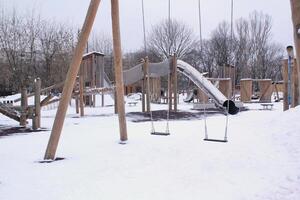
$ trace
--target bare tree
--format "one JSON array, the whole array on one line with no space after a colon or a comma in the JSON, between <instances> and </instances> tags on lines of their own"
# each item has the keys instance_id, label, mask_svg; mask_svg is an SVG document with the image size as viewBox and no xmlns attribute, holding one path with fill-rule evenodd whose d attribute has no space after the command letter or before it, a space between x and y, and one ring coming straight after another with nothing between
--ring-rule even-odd
<instances>
[{"instance_id":1,"label":"bare tree","mask_svg":"<svg viewBox=\"0 0 300 200\"><path fill-rule=\"evenodd\" d=\"M4 59L9 69L10 73L11 85L12 89L16 91L19 87L27 85L30 81L34 75L36 64L35 60L36 38L39 30L38 29L39 17L34 15L28 16L20 16L15 9L12 13L6 13L3 11L0 18L0 48L4 56Z\"/></svg>"},{"instance_id":2,"label":"bare tree","mask_svg":"<svg viewBox=\"0 0 300 200\"><path fill-rule=\"evenodd\" d=\"M153 27L149 35L148 44L149 50L158 57L165 58L174 53L180 58L183 58L192 51L192 48L195 42L195 39L192 30L186 25L175 20L170 20L172 21L165 20Z\"/></svg>"},{"instance_id":3,"label":"bare tree","mask_svg":"<svg viewBox=\"0 0 300 200\"><path fill-rule=\"evenodd\" d=\"M71 28L66 25L62 24L58 24L54 22L50 23L44 20L42 26L43 27L41 33L39 34L40 50L40 61L42 68L41 76L43 76L44 84L49 85L60 82L60 81L64 80L67 70L70 59L70 54L74 45L74 41L75 39L72 28Z\"/></svg>"}]
</instances>

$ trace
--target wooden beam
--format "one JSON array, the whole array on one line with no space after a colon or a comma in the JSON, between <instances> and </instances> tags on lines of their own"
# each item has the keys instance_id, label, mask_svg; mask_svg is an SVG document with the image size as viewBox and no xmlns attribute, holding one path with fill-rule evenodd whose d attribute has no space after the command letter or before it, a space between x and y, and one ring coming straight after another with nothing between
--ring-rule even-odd
<instances>
[{"instance_id":1,"label":"wooden beam","mask_svg":"<svg viewBox=\"0 0 300 200\"><path fill-rule=\"evenodd\" d=\"M36 130L41 127L41 121L40 123L41 119L41 106L40 99L41 83L41 79L39 78L38 77L35 81L35 93L34 104L35 108L34 112L35 112L33 120L33 129Z\"/></svg>"},{"instance_id":2,"label":"wooden beam","mask_svg":"<svg viewBox=\"0 0 300 200\"><path fill-rule=\"evenodd\" d=\"M79 37L77 45L75 49L69 69L66 78L65 83L62 94L61 101L60 101L56 115L52 129L51 135L49 140L44 159L50 159L54 161L56 152L64 122L66 113L68 106L68 102L70 101L73 89L73 86L77 76L82 58L89 36L95 19L100 2L100 0L91 0L89 7L84 24Z\"/></svg>"},{"instance_id":3,"label":"wooden beam","mask_svg":"<svg viewBox=\"0 0 300 200\"><path fill-rule=\"evenodd\" d=\"M295 107L299 105L300 104L299 99L299 86L298 77L297 60L295 59L294 58L293 63L292 70L293 68L292 75L292 107Z\"/></svg>"},{"instance_id":4,"label":"wooden beam","mask_svg":"<svg viewBox=\"0 0 300 200\"><path fill-rule=\"evenodd\" d=\"M174 54L172 60L173 76L173 85L174 101L174 112L177 112L177 105L178 103L177 94L178 96L177 92L178 94L177 80L178 76L177 78L177 58L176 54Z\"/></svg>"},{"instance_id":5,"label":"wooden beam","mask_svg":"<svg viewBox=\"0 0 300 200\"><path fill-rule=\"evenodd\" d=\"M27 124L27 113L28 101L27 90L24 86L22 89L21 87L21 111L20 122L20 126L24 126L24 128Z\"/></svg>"},{"instance_id":6,"label":"wooden beam","mask_svg":"<svg viewBox=\"0 0 300 200\"><path fill-rule=\"evenodd\" d=\"M296 50L296 58L298 62L297 63L298 82L299 87L300 85L300 1L298 0L290 0L291 6L292 19L294 28L294 38ZM298 89L298 105L300 102L300 86Z\"/></svg>"},{"instance_id":7,"label":"wooden beam","mask_svg":"<svg viewBox=\"0 0 300 200\"><path fill-rule=\"evenodd\" d=\"M173 102L172 97L172 87L173 89L172 85L173 81L172 80L173 72L172 68L173 70L172 62L169 64L170 72L168 76L168 96L169 112L173 111L172 110L172 106Z\"/></svg>"},{"instance_id":8,"label":"wooden beam","mask_svg":"<svg viewBox=\"0 0 300 200\"><path fill-rule=\"evenodd\" d=\"M120 138L121 142L127 141L128 137L127 136L127 129L125 113L124 100L124 89L123 74L122 57L121 40L120 31L119 10L119 1L117 0L111 0L111 11L112 21L113 43L114 55L115 77L116 82L117 104L118 114L119 120Z\"/></svg>"},{"instance_id":9,"label":"wooden beam","mask_svg":"<svg viewBox=\"0 0 300 200\"><path fill-rule=\"evenodd\" d=\"M75 95L75 100L76 114L79 114L79 95ZM75 91L79 91L80 90L79 87L79 75L78 77L77 75L75 84L74 89ZM74 92L73 93L74 95Z\"/></svg>"},{"instance_id":10,"label":"wooden beam","mask_svg":"<svg viewBox=\"0 0 300 200\"><path fill-rule=\"evenodd\" d=\"M248 102L250 102L252 97L252 87L253 83L252 79L241 79L240 82L240 91L241 101L245 103Z\"/></svg>"},{"instance_id":11,"label":"wooden beam","mask_svg":"<svg viewBox=\"0 0 300 200\"><path fill-rule=\"evenodd\" d=\"M142 60L143 66L143 73L144 71L142 82L142 100L141 98L142 102L142 112L145 112L146 111L145 106L145 101L146 103L145 98L145 90L146 86L145 88L146 84L146 70L145 65L145 61L144 59Z\"/></svg>"},{"instance_id":12,"label":"wooden beam","mask_svg":"<svg viewBox=\"0 0 300 200\"><path fill-rule=\"evenodd\" d=\"M282 63L282 68L283 84L283 111L285 111L289 109L288 98L288 62L287 60L283 60Z\"/></svg>"},{"instance_id":13,"label":"wooden beam","mask_svg":"<svg viewBox=\"0 0 300 200\"><path fill-rule=\"evenodd\" d=\"M84 89L84 65L81 65L80 71L79 82L79 102L80 112L80 116L83 117L84 115L84 97L83 93Z\"/></svg>"},{"instance_id":14,"label":"wooden beam","mask_svg":"<svg viewBox=\"0 0 300 200\"><path fill-rule=\"evenodd\" d=\"M145 77L147 81L146 82L146 111L149 112L150 112L150 102L151 104L150 95L150 82L149 69L148 67L149 61L148 57L145 58L144 67L144 73L145 73L144 77Z\"/></svg>"},{"instance_id":15,"label":"wooden beam","mask_svg":"<svg viewBox=\"0 0 300 200\"><path fill-rule=\"evenodd\" d=\"M41 89L40 93L41 92L42 93L53 89L62 87L64 84L64 82L60 82L62 83L55 84L51 86ZM36 94L34 93L29 93L31 94L27 94L27 96L28 98L33 96ZM21 101L21 98L18 98L14 100L14 103Z\"/></svg>"},{"instance_id":16,"label":"wooden beam","mask_svg":"<svg viewBox=\"0 0 300 200\"><path fill-rule=\"evenodd\" d=\"M10 118L19 122L20 122L20 118L16 113L10 112L10 109L7 109L5 105L5 104L0 103L0 113L1 113L6 116Z\"/></svg>"},{"instance_id":17,"label":"wooden beam","mask_svg":"<svg viewBox=\"0 0 300 200\"><path fill-rule=\"evenodd\" d=\"M52 94L49 94L48 96L43 99L40 103L41 108L42 107L47 105L50 100L54 97Z\"/></svg>"}]
</instances>

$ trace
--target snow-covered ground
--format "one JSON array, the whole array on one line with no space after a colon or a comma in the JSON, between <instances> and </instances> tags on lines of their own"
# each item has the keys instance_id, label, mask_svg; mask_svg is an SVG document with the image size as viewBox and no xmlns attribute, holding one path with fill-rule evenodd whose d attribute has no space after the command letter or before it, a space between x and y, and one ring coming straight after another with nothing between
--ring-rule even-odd
<instances>
[{"instance_id":1,"label":"snow-covered ground","mask_svg":"<svg viewBox=\"0 0 300 200\"><path fill-rule=\"evenodd\" d=\"M136 123L127 120L129 142L125 145L119 145L118 119L114 112L113 106L86 108L87 116L80 118L75 113L74 106L69 108L58 150L57 157L63 157L67 159L51 163L38 163L43 157L49 137L51 131L23 134L18 134L0 137L0 200L7 200L108 200L112 199L133 200L180 200L184 199L193 200L294 200L300 200L300 107L282 113L282 103L275 103L273 111L261 111L261 104L247 104L250 110L229 117L228 143L213 143L203 141L204 135L204 124L203 119L170 122L170 136L150 136L150 122ZM209 136L215 138L222 138L224 134L226 116L220 115L214 115L207 118ZM43 110L42 126L51 129L56 109ZM126 105L126 112L141 111L140 101L136 106ZM16 126L15 122L1 115L0 124ZM166 121L155 122L155 128L159 131L165 131ZM180 102L179 110L189 110L193 105ZM167 105L153 105L153 109L166 109ZM110 104L114 101L110 99L106 104ZM127 102L137 100L127 99Z\"/></svg>"}]
</instances>

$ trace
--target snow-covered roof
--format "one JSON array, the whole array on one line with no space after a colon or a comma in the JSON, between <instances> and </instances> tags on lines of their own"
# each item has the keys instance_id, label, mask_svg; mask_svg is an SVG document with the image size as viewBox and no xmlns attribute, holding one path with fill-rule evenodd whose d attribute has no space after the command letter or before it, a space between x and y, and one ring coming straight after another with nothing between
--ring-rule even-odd
<instances>
[{"instance_id":1,"label":"snow-covered roof","mask_svg":"<svg viewBox=\"0 0 300 200\"><path fill-rule=\"evenodd\" d=\"M87 57L93 54L101 56L102 56L106 55L100 52L94 51L87 53L83 55L83 58Z\"/></svg>"}]
</instances>

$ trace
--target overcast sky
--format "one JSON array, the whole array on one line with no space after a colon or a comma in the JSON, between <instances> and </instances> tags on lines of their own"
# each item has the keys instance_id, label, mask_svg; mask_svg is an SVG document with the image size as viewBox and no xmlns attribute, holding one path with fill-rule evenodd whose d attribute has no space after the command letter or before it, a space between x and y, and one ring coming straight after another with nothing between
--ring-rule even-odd
<instances>
[{"instance_id":1,"label":"overcast sky","mask_svg":"<svg viewBox=\"0 0 300 200\"><path fill-rule=\"evenodd\" d=\"M272 16L273 22L273 40L280 43L285 46L293 44L293 39L290 6L289 0L234 0L234 20L243 17L248 17L249 13L255 10L261 11ZM34 8L40 13L43 18L48 18L70 23L81 27L89 4L89 0L0 0L0 7L9 8L15 7L20 11L28 11ZM141 0L120 0L121 24L121 32L123 49L126 51L134 50L140 47L143 43L141 4ZM230 6L231 0L201 0L202 8L203 37L208 38L211 32L221 21L225 20L230 21ZM198 0L171 0L171 17L179 20L187 24L194 29L195 33L199 35L198 16ZM168 0L144 0L146 16L146 29L149 30L155 24L168 16ZM111 34L110 0L102 0L98 13L94 28L95 31Z\"/></svg>"}]
</instances>

